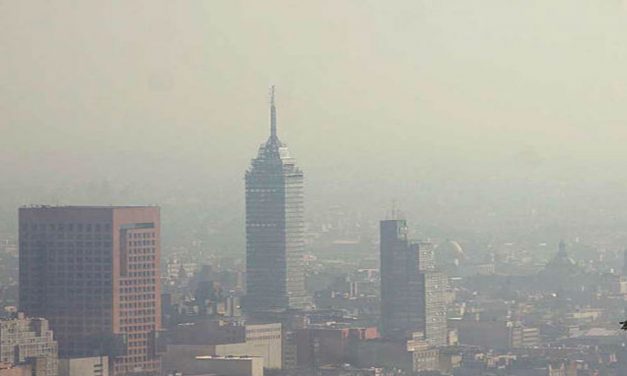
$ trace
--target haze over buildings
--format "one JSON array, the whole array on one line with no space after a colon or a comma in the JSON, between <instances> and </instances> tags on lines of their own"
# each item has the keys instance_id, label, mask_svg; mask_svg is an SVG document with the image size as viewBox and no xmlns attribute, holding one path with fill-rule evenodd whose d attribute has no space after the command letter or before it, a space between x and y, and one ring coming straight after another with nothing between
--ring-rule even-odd
<instances>
[{"instance_id":1,"label":"haze over buildings","mask_svg":"<svg viewBox=\"0 0 627 376\"><path fill-rule=\"evenodd\" d=\"M196 1L60 2L0 1L0 354L0 376L494 376L625 376L627 368L627 333L618 326L627 313L627 155L624 144L627 137L627 3L623 0L444 0ZM281 90L278 102L272 85L269 99L262 92L275 82ZM392 203L393 217L381 220Z\"/></svg>"},{"instance_id":2,"label":"haze over buildings","mask_svg":"<svg viewBox=\"0 0 627 376\"><path fill-rule=\"evenodd\" d=\"M199 235L224 251L244 253L242 170L267 130L260 116L267 104L260 92L275 82L281 89L283 136L298 153L299 164L308 174L308 212L313 218L324 215L329 205L341 205L370 217L378 217L394 198L407 209L409 220L420 225L417 210L430 213L429 226L463 232L501 230L517 236L518 230L507 228L508 218L540 223L535 231L544 236L555 221L565 232L574 226L588 228L617 221L627 224L627 205L620 199L627 183L624 166L627 156L623 149L627 72L627 27L624 3L618 0L442 1L314 1L296 6L286 1L171 2L158 0L118 4L95 2L4 2L1 7L0 62L0 100L2 104L0 174L5 182L0 189L0 218L6 230L16 230L12 208L27 203L92 203L96 199L115 204L160 202L167 217L165 239L168 244L176 232ZM571 215L572 225L556 220L555 211Z\"/></svg>"}]
</instances>

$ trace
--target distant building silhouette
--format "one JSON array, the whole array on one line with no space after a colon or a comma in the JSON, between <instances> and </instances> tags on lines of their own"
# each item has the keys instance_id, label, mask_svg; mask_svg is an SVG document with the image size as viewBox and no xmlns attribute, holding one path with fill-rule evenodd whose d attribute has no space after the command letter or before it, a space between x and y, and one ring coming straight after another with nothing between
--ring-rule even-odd
<instances>
[{"instance_id":1,"label":"distant building silhouette","mask_svg":"<svg viewBox=\"0 0 627 376\"><path fill-rule=\"evenodd\" d=\"M381 302L381 329L383 336L392 339L406 339L414 337L413 333L420 332L429 345L439 346L447 344L446 308L444 297L447 281L446 276L435 268L433 245L428 242L411 242L408 238L406 220L385 220L380 222Z\"/></svg>"},{"instance_id":2,"label":"distant building silhouette","mask_svg":"<svg viewBox=\"0 0 627 376\"><path fill-rule=\"evenodd\" d=\"M272 97L270 111L271 134L267 141L260 146L257 157L252 160L251 166L245 175L246 191L246 238L247 294L243 307L249 311L275 309L302 308L306 304L304 277L303 252L304 248L304 220L303 173L296 165L286 145L281 142L277 135L276 107L274 100L274 88L272 88Z\"/></svg>"},{"instance_id":3,"label":"distant building silhouette","mask_svg":"<svg viewBox=\"0 0 627 376\"><path fill-rule=\"evenodd\" d=\"M19 286L20 309L31 316L47 318L58 342L60 357L81 357L107 354L112 360L112 376L140 375L155 376L160 374L160 360L156 352L158 333L161 327L160 292L160 215L158 207L69 207L32 207L19 209L19 231L20 263Z\"/></svg>"},{"instance_id":4,"label":"distant building silhouette","mask_svg":"<svg viewBox=\"0 0 627 376\"><path fill-rule=\"evenodd\" d=\"M439 243L435 249L436 257L436 264L449 276L456 276L460 275L460 267L465 259L464 250L458 242L453 240L448 240L440 244Z\"/></svg>"},{"instance_id":5,"label":"distant building silhouette","mask_svg":"<svg viewBox=\"0 0 627 376\"><path fill-rule=\"evenodd\" d=\"M579 269L576 263L573 258L571 258L567 251L565 242L561 240L558 246L558 251L551 261L545 266L545 270L551 273L556 274L563 274L567 276L572 276L571 272L572 273L578 273Z\"/></svg>"},{"instance_id":6,"label":"distant building silhouette","mask_svg":"<svg viewBox=\"0 0 627 376\"><path fill-rule=\"evenodd\" d=\"M567 251L566 243L561 239L558 246L558 251L552 259L547 264L544 269L539 272L537 281L541 286L560 293L578 290L584 282L583 271L570 256Z\"/></svg>"}]
</instances>

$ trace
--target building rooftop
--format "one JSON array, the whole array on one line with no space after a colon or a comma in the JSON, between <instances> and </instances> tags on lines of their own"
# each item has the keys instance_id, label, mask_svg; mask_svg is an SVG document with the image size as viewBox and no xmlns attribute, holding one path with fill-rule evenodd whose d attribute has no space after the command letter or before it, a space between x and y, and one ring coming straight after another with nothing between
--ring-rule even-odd
<instances>
[{"instance_id":1,"label":"building rooftop","mask_svg":"<svg viewBox=\"0 0 627 376\"><path fill-rule=\"evenodd\" d=\"M148 205L56 205L34 204L30 204L26 205L22 205L20 208L29 208L46 209L50 208L50 209L73 208L99 209L108 208L139 208L156 207L160 207L156 204Z\"/></svg>"},{"instance_id":2,"label":"building rooftop","mask_svg":"<svg viewBox=\"0 0 627 376\"><path fill-rule=\"evenodd\" d=\"M264 358L260 356L241 355L243 356L228 355L224 356L212 355L207 355L203 356L196 356L195 359L198 360L250 360L260 358Z\"/></svg>"}]
</instances>

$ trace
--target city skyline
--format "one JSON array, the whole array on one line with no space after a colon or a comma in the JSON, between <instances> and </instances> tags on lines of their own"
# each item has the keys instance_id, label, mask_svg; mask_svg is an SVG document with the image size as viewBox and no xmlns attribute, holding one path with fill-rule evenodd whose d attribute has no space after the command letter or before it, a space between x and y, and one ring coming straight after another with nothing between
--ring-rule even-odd
<instances>
[{"instance_id":1,"label":"city skyline","mask_svg":"<svg viewBox=\"0 0 627 376\"><path fill-rule=\"evenodd\" d=\"M0 339L0 376L625 376L627 372L627 155L624 146L627 132L627 0L445 0L185 1L157 0L117 1L0 1Z\"/></svg>"},{"instance_id":2,"label":"city skyline","mask_svg":"<svg viewBox=\"0 0 627 376\"><path fill-rule=\"evenodd\" d=\"M265 4L173 4L161 0L139 11L136 5L7 3L1 17L8 31L0 37L3 54L13 57L1 61L3 109L0 172L6 182L0 189L0 232L16 232L13 209L21 204L161 203L170 224L165 228L164 241L171 242L170 229L181 238L190 226L217 247L244 252L241 170L248 164L250 151L267 132L258 122L267 105L262 92L272 81L281 86L283 134L298 153L299 165L308 173L308 211L314 218L324 215L328 206L340 205L371 218L379 217L394 198L405 207L412 223L418 223L419 213L427 210L434 225L447 231L470 231L464 226L474 220L473 230L490 232L512 217L523 217L527 228L538 220L547 229L555 222L565 232L571 227L554 213L567 213L581 232L595 223L609 224L607 210L625 225L627 206L621 198L627 180L622 152L625 72L623 5L618 1L597 2L557 0L529 6L520 2L508 5L492 0L469 3L398 1L404 17L376 2L334 4L314 2L299 12L276 0ZM356 190L372 204L360 205ZM514 228L507 235L514 238L520 231ZM588 201L600 210L589 210Z\"/></svg>"}]
</instances>

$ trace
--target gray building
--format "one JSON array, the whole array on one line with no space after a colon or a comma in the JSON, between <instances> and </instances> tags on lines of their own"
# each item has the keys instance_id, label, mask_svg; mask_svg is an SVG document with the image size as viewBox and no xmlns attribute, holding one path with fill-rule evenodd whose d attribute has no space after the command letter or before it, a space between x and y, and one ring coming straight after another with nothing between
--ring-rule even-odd
<instances>
[{"instance_id":1,"label":"gray building","mask_svg":"<svg viewBox=\"0 0 627 376\"><path fill-rule=\"evenodd\" d=\"M247 284L247 295L243 305L249 312L274 309L302 308L306 304L303 262L304 234L303 172L297 167L286 146L277 137L276 110L273 87L271 106L271 134L267 141L260 146L258 153L245 175L246 192Z\"/></svg>"},{"instance_id":2,"label":"gray building","mask_svg":"<svg viewBox=\"0 0 627 376\"><path fill-rule=\"evenodd\" d=\"M60 359L59 362L59 376L109 376L109 370L108 366L109 360L107 356L97 356L95 357L72 358Z\"/></svg>"},{"instance_id":3,"label":"gray building","mask_svg":"<svg viewBox=\"0 0 627 376\"><path fill-rule=\"evenodd\" d=\"M442 346L447 344L446 310L445 300L446 276L435 268L433 245L429 242L420 242L410 241L408 237L406 220L381 220L380 227L381 306L381 331L384 336L391 339L401 339L412 338L413 333L420 332L427 343L434 346Z\"/></svg>"},{"instance_id":4,"label":"gray building","mask_svg":"<svg viewBox=\"0 0 627 376\"><path fill-rule=\"evenodd\" d=\"M172 364L178 360L180 353L200 355L241 356L247 355L262 357L264 361L264 367L270 369L281 369L283 365L283 329L281 323L257 324L250 324L230 323L219 321L199 321L192 323L179 324L168 331L169 340L166 354L163 363L164 370L175 370Z\"/></svg>"},{"instance_id":5,"label":"gray building","mask_svg":"<svg viewBox=\"0 0 627 376\"><path fill-rule=\"evenodd\" d=\"M169 376L189 376L207 376L211 375L220 376L264 376L263 363L263 358L251 356L237 356L229 357L206 355L195 355L192 353L182 353L177 359L173 359L174 370L169 370L165 373Z\"/></svg>"},{"instance_id":6,"label":"gray building","mask_svg":"<svg viewBox=\"0 0 627 376\"><path fill-rule=\"evenodd\" d=\"M23 313L18 313L15 318L0 320L0 363L8 364L19 367L24 366L29 367L30 373L34 376L58 376L58 350L57 343L53 338L53 332L49 328L48 321L41 318L26 318Z\"/></svg>"}]
</instances>

